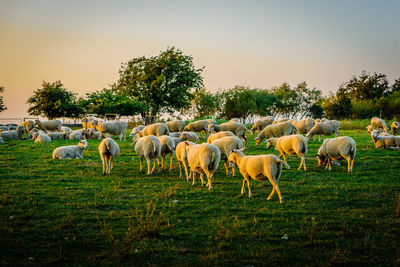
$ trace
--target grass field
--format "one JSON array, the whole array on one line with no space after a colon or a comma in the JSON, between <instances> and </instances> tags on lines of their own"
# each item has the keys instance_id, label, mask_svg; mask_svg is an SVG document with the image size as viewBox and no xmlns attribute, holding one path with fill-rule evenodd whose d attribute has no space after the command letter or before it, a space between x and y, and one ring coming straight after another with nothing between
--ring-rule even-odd
<instances>
[{"instance_id":1,"label":"grass field","mask_svg":"<svg viewBox=\"0 0 400 267\"><path fill-rule=\"evenodd\" d=\"M84 159L57 161L51 159L52 150L58 146L77 143L77 141L57 141L42 145L26 140L12 142L8 141L0 145L0 265L7 265L181 265L236 265L240 266L279 265L400 265L400 151L376 150L365 130L342 130L341 135L349 135L358 143L353 173L347 173L345 162L329 171L317 167L316 153L321 143L310 141L306 160L308 171L296 171L301 159L293 156L287 157L291 170L283 170L280 181L280 187L285 203L280 205L276 194L271 201L265 200L273 187L268 183L252 182L253 196L241 195L242 176L226 177L222 163L213 179L213 190L209 191L198 182L194 187L184 179L178 178L179 171L175 161L173 172L165 170L150 176L140 171L138 159L129 141L120 143L121 152L115 161L115 167L112 174L103 176L101 170L101 162L97 149L99 141L90 140L88 150L84 152ZM257 148L251 138L246 154L278 153L272 150L266 151L264 145Z\"/></svg>"}]
</instances>

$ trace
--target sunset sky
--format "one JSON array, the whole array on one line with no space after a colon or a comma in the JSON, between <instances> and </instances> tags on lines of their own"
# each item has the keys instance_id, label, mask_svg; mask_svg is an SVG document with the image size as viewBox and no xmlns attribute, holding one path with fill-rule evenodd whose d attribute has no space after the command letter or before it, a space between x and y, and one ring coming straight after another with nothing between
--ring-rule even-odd
<instances>
[{"instance_id":1,"label":"sunset sky","mask_svg":"<svg viewBox=\"0 0 400 267\"><path fill-rule=\"evenodd\" d=\"M197 67L205 66L203 75L206 88L212 91L239 85L261 88L269 88L288 81L292 86L306 80L310 87L316 87L326 93L337 90L338 86L363 70L387 74L391 83L400 76L400 1L350 0L337 1L191 1L187 0L177 1L110 1L2 0L0 4L0 86L5 86L4 101L9 110L0 113L0 117L18 117L27 116L27 107L26 101L36 88L40 88L43 80L50 82L61 80L67 89L77 93L81 96L88 92L102 89L117 80L120 64L136 57L158 55L160 51L173 46L192 56Z\"/></svg>"}]
</instances>

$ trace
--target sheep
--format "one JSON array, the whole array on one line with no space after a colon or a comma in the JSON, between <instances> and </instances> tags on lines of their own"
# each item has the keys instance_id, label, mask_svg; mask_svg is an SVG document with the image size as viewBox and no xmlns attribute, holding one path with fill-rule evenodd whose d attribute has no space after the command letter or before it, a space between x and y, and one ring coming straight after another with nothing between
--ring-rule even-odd
<instances>
[{"instance_id":1,"label":"sheep","mask_svg":"<svg viewBox=\"0 0 400 267\"><path fill-rule=\"evenodd\" d=\"M64 131L65 135L69 138L67 139L74 140L83 140L84 138L83 133L83 129L81 130L77 130L70 132L67 133L65 132Z\"/></svg>"},{"instance_id":2,"label":"sheep","mask_svg":"<svg viewBox=\"0 0 400 267\"><path fill-rule=\"evenodd\" d=\"M114 159L119 153L120 149L118 144L111 138L104 138L99 145L98 150L102 161L103 169L103 175L107 174L106 173L110 174L112 169L113 169L113 163Z\"/></svg>"},{"instance_id":3,"label":"sheep","mask_svg":"<svg viewBox=\"0 0 400 267\"><path fill-rule=\"evenodd\" d=\"M34 128L35 124L35 122L31 120L28 120L24 122L20 125L24 126L24 129L25 127L27 133L30 134L30 131Z\"/></svg>"},{"instance_id":4,"label":"sheep","mask_svg":"<svg viewBox=\"0 0 400 267\"><path fill-rule=\"evenodd\" d=\"M20 125L21 126L18 126L16 130L12 130L0 132L0 137L4 139L10 139L17 140L22 139L22 136L25 131L26 133L26 131L25 127Z\"/></svg>"},{"instance_id":5,"label":"sheep","mask_svg":"<svg viewBox=\"0 0 400 267\"><path fill-rule=\"evenodd\" d=\"M236 136L230 131L221 131L210 135L207 140L208 141L206 142L211 144L213 141L223 137L230 136Z\"/></svg>"},{"instance_id":6,"label":"sheep","mask_svg":"<svg viewBox=\"0 0 400 267\"><path fill-rule=\"evenodd\" d=\"M95 120L102 122L104 122L104 121L95 117L86 117L81 120L81 121L83 129L96 129L96 126L91 123Z\"/></svg>"},{"instance_id":7,"label":"sheep","mask_svg":"<svg viewBox=\"0 0 400 267\"><path fill-rule=\"evenodd\" d=\"M164 123L156 123L148 125L140 131L136 133L136 135L132 140L134 144L138 139L138 138L143 137L149 135L160 136L165 135L169 135L169 130L168 126Z\"/></svg>"},{"instance_id":8,"label":"sheep","mask_svg":"<svg viewBox=\"0 0 400 267\"><path fill-rule=\"evenodd\" d=\"M271 123L273 124L277 124L278 123L285 122L289 121L289 118L280 118L282 119L275 120Z\"/></svg>"},{"instance_id":9,"label":"sheep","mask_svg":"<svg viewBox=\"0 0 400 267\"><path fill-rule=\"evenodd\" d=\"M372 134L371 132L371 137L375 145L375 148L382 148L395 149L397 150L400 146L400 136L381 136L377 130L373 130Z\"/></svg>"},{"instance_id":10,"label":"sheep","mask_svg":"<svg viewBox=\"0 0 400 267\"><path fill-rule=\"evenodd\" d=\"M84 150L88 148L88 145L87 140L82 140L80 141L79 141L78 145L66 146L58 147L53 151L52 156L53 159L63 160L64 159L73 159L77 158L81 159L83 158L82 154Z\"/></svg>"},{"instance_id":11,"label":"sheep","mask_svg":"<svg viewBox=\"0 0 400 267\"><path fill-rule=\"evenodd\" d=\"M161 144L159 140L156 136L152 135L148 135L138 139L135 146L135 150L138 155L140 159L140 171L142 171L143 167L142 161L144 157L145 158L147 162L148 171L147 174L148 175L152 174L154 170L157 162L158 168L160 165L159 160L161 149ZM154 165L150 172L150 169L151 159L154 159Z\"/></svg>"},{"instance_id":12,"label":"sheep","mask_svg":"<svg viewBox=\"0 0 400 267\"><path fill-rule=\"evenodd\" d=\"M224 167L225 165L226 175L229 175L228 162L228 158L231 150L234 149L242 149L244 148L243 143L241 139L235 136L227 136L215 140L211 143L216 146L217 146L221 153L221 160L225 161ZM235 176L235 167L233 164L232 169L232 176Z\"/></svg>"},{"instance_id":13,"label":"sheep","mask_svg":"<svg viewBox=\"0 0 400 267\"><path fill-rule=\"evenodd\" d=\"M88 128L90 129L83 130L82 133L83 137L86 139L100 140L103 136L101 133L92 128Z\"/></svg>"},{"instance_id":14,"label":"sheep","mask_svg":"<svg viewBox=\"0 0 400 267\"><path fill-rule=\"evenodd\" d=\"M239 168L239 170L243 177L244 178L241 191L242 195L245 191L245 185L247 181L249 193L249 197L253 196L252 195L250 187L250 180L262 181L269 180L273 187L272 191L266 200L270 200L276 191L278 195L281 205L283 202L283 198L282 198L278 183L279 183L279 179L282 169L281 163L288 169L290 169L289 165L274 155L264 155L246 156L242 151L238 150L232 150L228 159L230 162L234 162Z\"/></svg>"},{"instance_id":15,"label":"sheep","mask_svg":"<svg viewBox=\"0 0 400 267\"><path fill-rule=\"evenodd\" d=\"M307 141L308 141L315 135L328 135L335 134L336 137L338 134L338 128L336 128L330 121L326 121L324 122L316 122L312 129L306 134Z\"/></svg>"},{"instance_id":16,"label":"sheep","mask_svg":"<svg viewBox=\"0 0 400 267\"><path fill-rule=\"evenodd\" d=\"M220 150L214 145L206 143L201 144L197 144L189 143L186 141L184 142L185 146L187 155L187 161L193 175L193 180L192 185L196 184L195 183L195 174L196 172L200 174L200 180L204 186L203 174L206 174L208 182L206 185L210 191L212 188L212 178L214 173L217 169L220 161L221 155Z\"/></svg>"},{"instance_id":17,"label":"sheep","mask_svg":"<svg viewBox=\"0 0 400 267\"><path fill-rule=\"evenodd\" d=\"M280 137L286 135L290 135L294 133L298 133L298 130L291 122L288 121L279 123L275 124L272 124L264 128L258 135L254 140L256 141L256 146L258 146L261 141L266 138L275 137Z\"/></svg>"},{"instance_id":18,"label":"sheep","mask_svg":"<svg viewBox=\"0 0 400 267\"><path fill-rule=\"evenodd\" d=\"M274 119L270 118L264 118L260 120L258 120L255 122L250 130L250 134L252 135L256 132L258 133L262 131L265 127L273 123Z\"/></svg>"},{"instance_id":19,"label":"sheep","mask_svg":"<svg viewBox=\"0 0 400 267\"><path fill-rule=\"evenodd\" d=\"M356 153L356 145L355 141L351 138L347 136L340 137L332 138L325 139L318 151L317 157L318 159L318 166L326 165L325 169L329 167L330 171L332 168L332 161L337 161L341 159L346 159L348 163L348 172L352 172L353 168L354 160Z\"/></svg>"},{"instance_id":20,"label":"sheep","mask_svg":"<svg viewBox=\"0 0 400 267\"><path fill-rule=\"evenodd\" d=\"M335 129L335 136L336 138L339 134L339 132L340 126L341 126L339 121L335 120L330 120L331 123Z\"/></svg>"},{"instance_id":21,"label":"sheep","mask_svg":"<svg viewBox=\"0 0 400 267\"><path fill-rule=\"evenodd\" d=\"M398 122L393 122L391 125L391 131L393 135L400 134L400 123Z\"/></svg>"},{"instance_id":22,"label":"sheep","mask_svg":"<svg viewBox=\"0 0 400 267\"><path fill-rule=\"evenodd\" d=\"M238 118L233 118L228 121L230 122L239 122L240 124L240 119Z\"/></svg>"},{"instance_id":23,"label":"sheep","mask_svg":"<svg viewBox=\"0 0 400 267\"><path fill-rule=\"evenodd\" d=\"M173 156L175 152L175 142L173 138L169 136L165 135L161 136L158 137L158 138L161 144L161 149L160 153L161 157L161 168L164 169L164 164L166 155L169 154L170 154L170 167L169 169L171 172L172 168Z\"/></svg>"},{"instance_id":24,"label":"sheep","mask_svg":"<svg viewBox=\"0 0 400 267\"><path fill-rule=\"evenodd\" d=\"M66 139L66 134L63 130L63 132L51 132L47 134L51 139L52 140L62 140Z\"/></svg>"},{"instance_id":25,"label":"sheep","mask_svg":"<svg viewBox=\"0 0 400 267\"><path fill-rule=\"evenodd\" d=\"M372 119L371 117L371 125L373 129L377 129L381 128L384 129L385 132L388 132L388 128L384 120L381 119L377 117L373 117Z\"/></svg>"},{"instance_id":26,"label":"sheep","mask_svg":"<svg viewBox=\"0 0 400 267\"><path fill-rule=\"evenodd\" d=\"M37 130L39 129L35 128L31 130L29 135L28 138L28 139L33 140L35 140L40 133L47 133L41 130Z\"/></svg>"},{"instance_id":27,"label":"sheep","mask_svg":"<svg viewBox=\"0 0 400 267\"><path fill-rule=\"evenodd\" d=\"M7 124L7 125L10 131L11 130L16 130L18 126L17 124Z\"/></svg>"},{"instance_id":28,"label":"sheep","mask_svg":"<svg viewBox=\"0 0 400 267\"><path fill-rule=\"evenodd\" d=\"M125 131L127 128L127 123L123 121L117 120L105 122L102 122L96 119L91 122L92 125L96 126L96 129L101 133L105 135L105 134L118 135L120 136L120 140L121 142L123 137L125 142L126 140L126 136Z\"/></svg>"},{"instance_id":29,"label":"sheep","mask_svg":"<svg viewBox=\"0 0 400 267\"><path fill-rule=\"evenodd\" d=\"M62 126L61 129L61 131L67 133L65 134L71 133L74 131L70 128L65 126Z\"/></svg>"},{"instance_id":30,"label":"sheep","mask_svg":"<svg viewBox=\"0 0 400 267\"><path fill-rule=\"evenodd\" d=\"M195 143L198 143L199 142L199 138L196 132L190 131L185 131L181 133L180 138L183 142L184 141L188 140L195 141Z\"/></svg>"},{"instance_id":31,"label":"sheep","mask_svg":"<svg viewBox=\"0 0 400 267\"><path fill-rule=\"evenodd\" d=\"M62 123L60 120L51 120L43 122L39 120L35 120L35 124L42 130L45 131L52 130L61 131Z\"/></svg>"},{"instance_id":32,"label":"sheep","mask_svg":"<svg viewBox=\"0 0 400 267\"><path fill-rule=\"evenodd\" d=\"M315 120L310 118L305 118L307 119L297 120L290 120L291 123L298 129L300 134L306 134L315 124Z\"/></svg>"},{"instance_id":33,"label":"sheep","mask_svg":"<svg viewBox=\"0 0 400 267\"><path fill-rule=\"evenodd\" d=\"M143 125L139 125L137 126L136 127L132 129L130 136L132 136L134 139L134 136L137 136L135 135L146 127Z\"/></svg>"},{"instance_id":34,"label":"sheep","mask_svg":"<svg viewBox=\"0 0 400 267\"><path fill-rule=\"evenodd\" d=\"M328 122L329 120L325 118L319 118L315 119L315 122Z\"/></svg>"},{"instance_id":35,"label":"sheep","mask_svg":"<svg viewBox=\"0 0 400 267\"><path fill-rule=\"evenodd\" d=\"M37 137L35 139L35 143L41 143L41 144L50 142L53 140L47 135L49 134L43 133L38 133Z\"/></svg>"},{"instance_id":36,"label":"sheep","mask_svg":"<svg viewBox=\"0 0 400 267\"><path fill-rule=\"evenodd\" d=\"M301 162L298 168L299 171L303 165L304 171L307 171L305 160L305 155L307 152L307 141L305 137L301 135L291 135L287 136L284 136L277 138L272 137L265 141L267 142L266 149L269 149L273 145L280 153L279 157L283 156L284 160L287 164L286 155L297 155L301 158Z\"/></svg>"},{"instance_id":37,"label":"sheep","mask_svg":"<svg viewBox=\"0 0 400 267\"><path fill-rule=\"evenodd\" d=\"M208 131L207 133L208 128L207 128L210 123L211 125L211 118L209 122L209 120L200 120L192 122L185 126L186 127L182 130L185 131L201 132L205 132L206 134L205 140L208 136ZM216 125L216 122L215 123Z\"/></svg>"},{"instance_id":38,"label":"sheep","mask_svg":"<svg viewBox=\"0 0 400 267\"><path fill-rule=\"evenodd\" d=\"M170 132L182 132L186 125L184 121L182 120L173 120L175 121L170 121L166 122L167 127L168 125L169 131Z\"/></svg>"},{"instance_id":39,"label":"sheep","mask_svg":"<svg viewBox=\"0 0 400 267\"><path fill-rule=\"evenodd\" d=\"M241 124L243 123L231 122L226 122L228 123L223 123L219 125L213 124L209 124L208 127L208 132L210 133L213 131L219 132L222 131L230 131L240 138L245 142L245 146L247 146L247 139L245 134L248 130L245 125Z\"/></svg>"},{"instance_id":40,"label":"sheep","mask_svg":"<svg viewBox=\"0 0 400 267\"><path fill-rule=\"evenodd\" d=\"M187 141L177 144L175 151L175 155L177 159L180 173L179 176L181 179L182 175L182 166L183 166L187 180L188 182L189 180L189 176L188 171L187 169L189 165L187 159L186 145L185 142L190 143L188 144L193 144L195 143L188 141Z\"/></svg>"}]
</instances>

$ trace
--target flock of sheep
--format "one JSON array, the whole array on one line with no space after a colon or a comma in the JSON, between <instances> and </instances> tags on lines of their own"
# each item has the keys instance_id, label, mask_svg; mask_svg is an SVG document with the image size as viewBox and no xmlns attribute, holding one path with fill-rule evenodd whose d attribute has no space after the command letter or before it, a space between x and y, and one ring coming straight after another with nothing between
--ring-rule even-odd
<instances>
[{"instance_id":1,"label":"flock of sheep","mask_svg":"<svg viewBox=\"0 0 400 267\"><path fill-rule=\"evenodd\" d=\"M194 186L196 173L200 174L201 183L212 190L212 177L223 159L226 175L234 176L236 165L244 178L241 193L245 193L246 183L251 198L250 180L264 181L268 179L273 187L268 200L277 192L281 204L282 198L278 183L282 169L282 165L289 169L285 155L297 155L301 160L298 170L307 170L305 159L307 151L307 143L313 138L335 134L335 138L326 138L317 152L318 165L330 169L342 159L347 160L348 172L352 172L354 160L356 153L356 143L352 138L347 136L337 137L339 133L340 123L335 120L319 119L315 120L310 118L299 120L279 119L269 116L255 122L250 130L236 119L218 125L214 119L199 120L192 122L187 125L181 120L170 121L165 123L156 123L145 126L141 125L134 128L131 133L133 144L140 161L140 172L143 168L143 158L147 163L147 175L153 174L157 162L158 167L164 168L166 155L170 155L170 171L172 167L174 154L178 162L181 178L183 169L187 182L191 179ZM109 135L119 135L121 142L126 140L127 123L119 120L110 121L106 122L98 118L91 117L82 119L82 129L74 130L63 126L60 120L54 120L43 122L39 120L33 121L27 121L11 129L0 125L0 143L5 139L22 139L22 135L26 132L37 143L44 143L59 139L68 139L79 140L78 145L57 147L53 152L52 157L59 160L65 159L82 158L83 151L88 147L87 139L103 139L98 148L103 165L103 174L110 173L113 168L113 162L120 150L119 145ZM381 119L374 117L367 129L371 136L376 148L399 149L400 137L395 135L400 133L400 123L394 122L391 126L391 135L385 122ZM243 151L247 146L246 132L250 131L251 135L258 134L254 139L257 146L265 139L267 150L272 146L280 153L279 157L271 154L257 155L245 155ZM198 144L202 133L207 142ZM204 174L208 180L206 184L203 178ZM155 161L151 168L151 160Z\"/></svg>"}]
</instances>

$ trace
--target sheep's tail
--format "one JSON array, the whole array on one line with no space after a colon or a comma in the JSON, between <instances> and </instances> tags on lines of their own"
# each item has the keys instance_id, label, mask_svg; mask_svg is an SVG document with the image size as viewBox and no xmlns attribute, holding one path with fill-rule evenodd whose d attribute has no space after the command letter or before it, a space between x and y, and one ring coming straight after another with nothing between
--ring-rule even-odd
<instances>
[{"instance_id":1,"label":"sheep's tail","mask_svg":"<svg viewBox=\"0 0 400 267\"><path fill-rule=\"evenodd\" d=\"M290 166L284 161L280 159L276 160L277 163L281 163L288 169L290 169Z\"/></svg>"},{"instance_id":2,"label":"sheep's tail","mask_svg":"<svg viewBox=\"0 0 400 267\"><path fill-rule=\"evenodd\" d=\"M109 152L110 150L110 144L108 140L105 140L104 142L106 147Z\"/></svg>"},{"instance_id":3,"label":"sheep's tail","mask_svg":"<svg viewBox=\"0 0 400 267\"><path fill-rule=\"evenodd\" d=\"M214 169L215 162L215 158L216 156L215 152L211 152L211 156L210 160L209 169L210 171Z\"/></svg>"}]
</instances>

